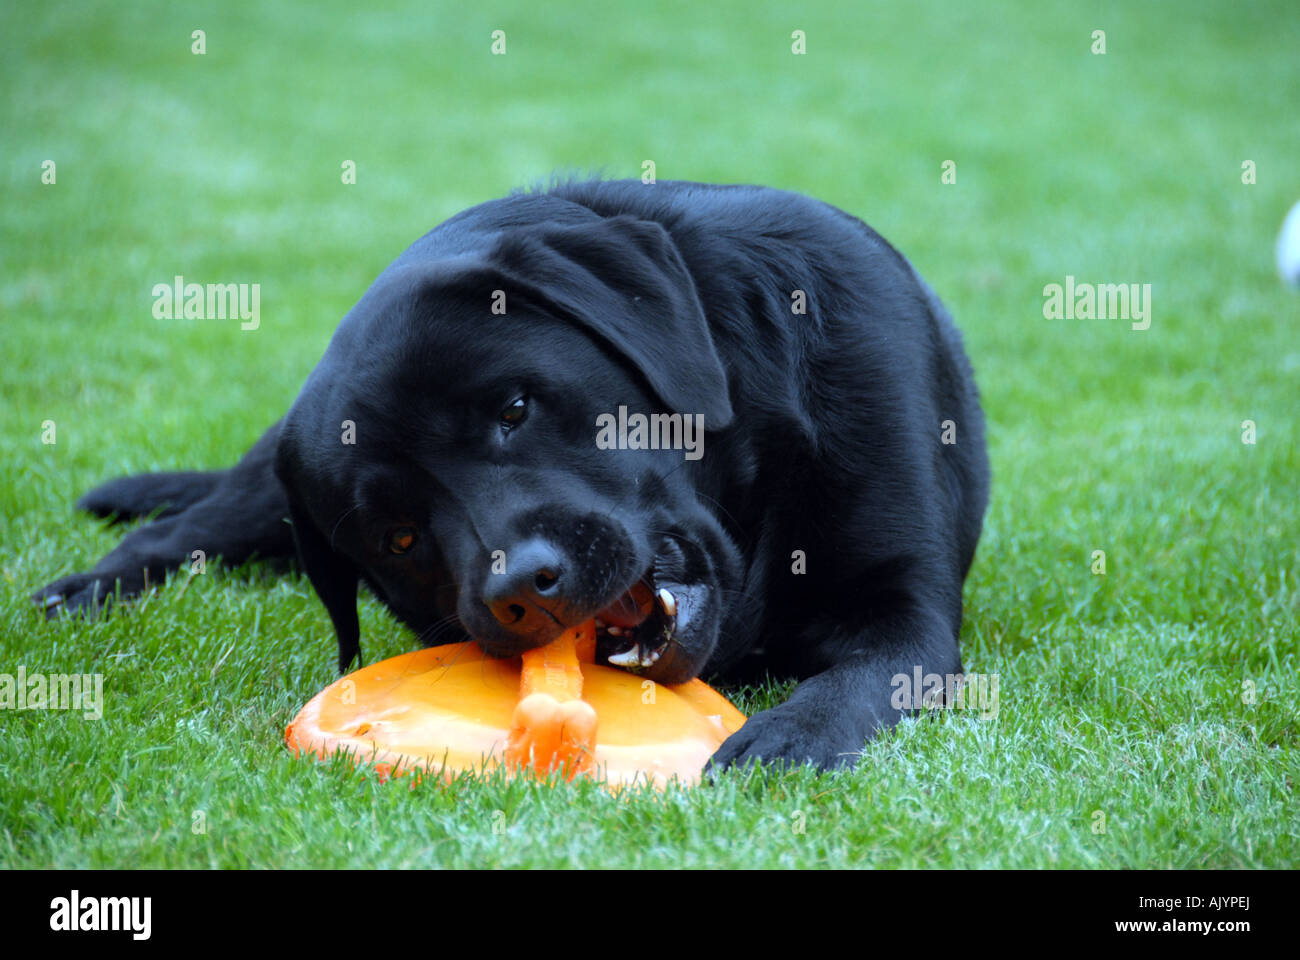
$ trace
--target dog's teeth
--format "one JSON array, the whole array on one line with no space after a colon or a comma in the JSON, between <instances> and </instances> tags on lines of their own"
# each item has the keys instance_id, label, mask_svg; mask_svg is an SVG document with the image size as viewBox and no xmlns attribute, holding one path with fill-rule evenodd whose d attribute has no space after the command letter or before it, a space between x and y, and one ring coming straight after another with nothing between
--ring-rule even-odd
<instances>
[{"instance_id":1,"label":"dog's teeth","mask_svg":"<svg viewBox=\"0 0 1300 960\"><path fill-rule=\"evenodd\" d=\"M607 627L607 631L610 635L618 637L623 635L623 631L620 627L611 625Z\"/></svg>"},{"instance_id":2,"label":"dog's teeth","mask_svg":"<svg viewBox=\"0 0 1300 960\"><path fill-rule=\"evenodd\" d=\"M610 655L607 659L609 663L619 666L626 667L631 667L641 665L637 647L634 646L628 650L616 654Z\"/></svg>"},{"instance_id":3,"label":"dog's teeth","mask_svg":"<svg viewBox=\"0 0 1300 960\"><path fill-rule=\"evenodd\" d=\"M611 655L606 659L610 664L627 668L639 667L643 668L653 666L660 658L664 648L661 647L647 653L641 653L642 647L635 645L625 651Z\"/></svg>"},{"instance_id":4,"label":"dog's teeth","mask_svg":"<svg viewBox=\"0 0 1300 960\"><path fill-rule=\"evenodd\" d=\"M676 613L676 598L665 588L660 588L657 594L658 600L665 613L670 617L675 617Z\"/></svg>"}]
</instances>

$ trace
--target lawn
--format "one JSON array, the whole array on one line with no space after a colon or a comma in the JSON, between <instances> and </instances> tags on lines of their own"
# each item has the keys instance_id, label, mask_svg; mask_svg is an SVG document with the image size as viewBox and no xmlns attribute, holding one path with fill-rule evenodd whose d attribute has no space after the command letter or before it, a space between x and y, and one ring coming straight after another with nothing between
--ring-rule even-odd
<instances>
[{"instance_id":1,"label":"lawn","mask_svg":"<svg viewBox=\"0 0 1300 960\"><path fill-rule=\"evenodd\" d=\"M1300 198L1300 11L1294 3L888 3L827 5L535 3L312 4L47 3L12 13L0 38L0 357L0 673L102 673L104 716L0 709L0 864L7 866L1284 867L1300 863L1296 791L1300 773L1300 296L1277 281L1271 247L1286 210ZM123 472L228 465L288 406L340 318L391 258L444 217L560 170L639 177L648 159L661 179L764 183L815 195L866 219L914 261L963 327L987 411L995 489L978 557L966 586L965 667L1000 677L998 709L910 720L871 743L852 772L733 772L707 788L614 798L595 787L471 781L411 788L288 756L283 726L333 675L333 632L307 581L256 567L179 576L144 600L100 622L44 623L27 595L49 580L91 566L119 537L70 507L86 488ZM244 332L237 321L154 319L151 288L179 274L199 282L259 282L261 327ZM1150 329L1119 319L1045 319L1043 288L1066 280L1151 284ZM370 658L411 650L412 638L367 600L362 628ZM748 712L777 702L789 685L726 690ZM506 55L491 54L495 29L506 31ZM792 31L805 30L806 54L792 54Z\"/></svg>"}]
</instances>

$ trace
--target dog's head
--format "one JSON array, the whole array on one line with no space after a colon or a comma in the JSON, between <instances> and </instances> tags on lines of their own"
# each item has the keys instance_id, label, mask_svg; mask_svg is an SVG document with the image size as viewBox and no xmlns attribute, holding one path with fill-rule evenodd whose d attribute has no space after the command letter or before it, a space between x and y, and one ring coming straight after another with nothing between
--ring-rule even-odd
<instances>
[{"instance_id":1,"label":"dog's head","mask_svg":"<svg viewBox=\"0 0 1300 960\"><path fill-rule=\"evenodd\" d=\"M288 496L301 559L338 632L341 669L359 651L356 587L361 580L428 645L473 637L492 655L509 656L553 640L563 629L595 617L602 622L598 653L660 682L682 682L698 673L716 646L724 597L739 588L740 558L700 487L703 466L680 449L627 449L616 443L619 408L667 427L701 421L708 432L725 429L733 418L726 378L691 278L672 240L660 225L626 217L592 216L577 223L511 225L481 243L460 243L451 254L420 255L416 245L381 276L343 322L283 423L275 468Z\"/></svg>"}]
</instances>

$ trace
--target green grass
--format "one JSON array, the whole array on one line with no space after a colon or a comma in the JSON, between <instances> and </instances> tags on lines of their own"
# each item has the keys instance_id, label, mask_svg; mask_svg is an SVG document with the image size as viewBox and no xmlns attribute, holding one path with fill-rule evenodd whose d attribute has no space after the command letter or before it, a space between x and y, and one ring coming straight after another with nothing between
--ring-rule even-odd
<instances>
[{"instance_id":1,"label":"green grass","mask_svg":"<svg viewBox=\"0 0 1300 960\"><path fill-rule=\"evenodd\" d=\"M1300 10L1278 3L997 3L983 11L947 2L756 6L493 3L299 9L265 4L47 4L12 14L1 38L0 234L0 672L103 673L107 710L98 722L60 712L0 711L0 863L9 866L980 866L1283 867L1297 864L1300 546L1300 300L1274 277L1271 246L1286 209L1299 198ZM49 579L88 567L118 539L69 507L88 486L126 471L230 464L289 403L342 315L397 252L447 215L561 169L636 176L649 158L660 178L764 183L814 194L865 218L915 261L963 326L985 399L996 484L979 556L967 585L966 668L1000 675L999 713L910 721L872 743L854 772L730 775L711 788L615 799L594 788L494 782L410 787L290 758L280 743L285 723L332 675L333 635L308 583L255 568L178 580L105 622L44 624L25 597ZM260 282L263 325L152 319L150 287L178 273L195 280ZM1153 324L1142 333L1117 320L1045 321L1041 288L1069 274L1086 281L1152 283ZM412 642L371 602L362 620L370 657L407 651ZM748 711L779 700L780 687L730 691ZM507 30L507 56L488 54L495 28ZM807 30L808 54L790 54L791 30ZM190 32L206 29L207 55L190 54ZM1107 30L1107 54L1090 55L1091 31ZM940 185L940 164L957 161L957 185ZM342 161L357 162L358 183L340 183ZM45 159L57 161L57 184L39 182ZM41 444L42 421L57 422L57 444ZM1256 162L1258 183L1241 184L1242 160ZM1257 423L1258 444L1240 442L1244 419ZM1090 572L1092 551L1106 551L1106 575Z\"/></svg>"}]
</instances>

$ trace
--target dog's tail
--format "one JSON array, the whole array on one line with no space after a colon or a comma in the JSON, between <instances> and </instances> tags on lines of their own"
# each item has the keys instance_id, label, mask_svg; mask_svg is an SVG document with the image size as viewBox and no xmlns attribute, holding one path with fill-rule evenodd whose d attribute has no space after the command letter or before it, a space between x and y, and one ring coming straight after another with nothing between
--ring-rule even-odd
<instances>
[{"instance_id":1,"label":"dog's tail","mask_svg":"<svg viewBox=\"0 0 1300 960\"><path fill-rule=\"evenodd\" d=\"M160 472L121 477L94 488L79 499L75 506L99 517L121 522L155 514L160 518L178 513L212 493L224 471L192 471L188 472Z\"/></svg>"}]
</instances>

